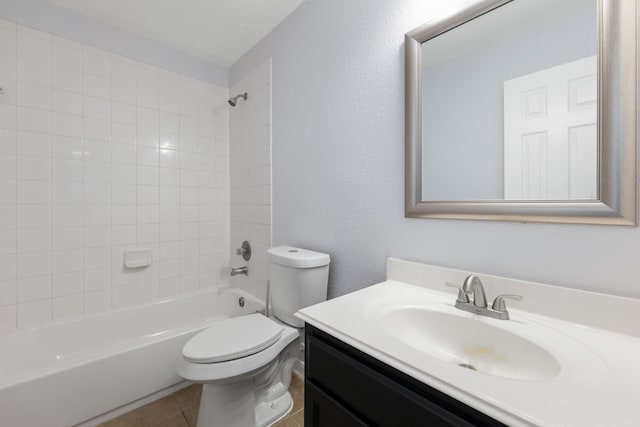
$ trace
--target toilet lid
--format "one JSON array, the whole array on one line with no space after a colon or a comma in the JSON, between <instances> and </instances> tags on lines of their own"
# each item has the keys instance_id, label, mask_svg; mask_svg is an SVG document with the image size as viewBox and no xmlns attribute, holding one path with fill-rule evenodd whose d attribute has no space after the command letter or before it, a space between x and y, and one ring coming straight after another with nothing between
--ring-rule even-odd
<instances>
[{"instance_id":1,"label":"toilet lid","mask_svg":"<svg viewBox=\"0 0 640 427\"><path fill-rule=\"evenodd\" d=\"M244 357L257 353L274 344L280 337L283 327L259 313L243 316L218 321L189 340L183 349L183 355L186 360L196 363L211 363L227 361Z\"/></svg>"}]
</instances>

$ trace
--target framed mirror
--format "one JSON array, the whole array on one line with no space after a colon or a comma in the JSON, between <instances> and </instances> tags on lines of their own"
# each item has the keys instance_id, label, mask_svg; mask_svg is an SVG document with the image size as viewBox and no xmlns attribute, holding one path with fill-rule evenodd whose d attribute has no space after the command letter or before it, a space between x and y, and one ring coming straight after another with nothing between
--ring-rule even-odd
<instances>
[{"instance_id":1,"label":"framed mirror","mask_svg":"<svg viewBox=\"0 0 640 427\"><path fill-rule=\"evenodd\" d=\"M622 225L637 225L637 0L480 0L468 3L451 14L429 22L405 34L405 217Z\"/></svg>"}]
</instances>

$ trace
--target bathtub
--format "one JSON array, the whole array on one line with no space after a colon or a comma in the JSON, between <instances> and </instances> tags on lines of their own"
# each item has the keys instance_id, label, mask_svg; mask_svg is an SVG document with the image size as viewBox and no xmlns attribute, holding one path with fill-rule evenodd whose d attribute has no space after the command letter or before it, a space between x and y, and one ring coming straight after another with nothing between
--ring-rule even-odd
<instances>
[{"instance_id":1,"label":"bathtub","mask_svg":"<svg viewBox=\"0 0 640 427\"><path fill-rule=\"evenodd\" d=\"M188 384L176 375L175 367L184 345L193 335L220 319L256 312L264 308L262 302L235 288L225 288L85 317L80 319L53 323L32 329L20 331L0 337L0 426L20 427L94 425L176 390ZM239 297L244 297L244 308L239 305Z\"/></svg>"}]
</instances>

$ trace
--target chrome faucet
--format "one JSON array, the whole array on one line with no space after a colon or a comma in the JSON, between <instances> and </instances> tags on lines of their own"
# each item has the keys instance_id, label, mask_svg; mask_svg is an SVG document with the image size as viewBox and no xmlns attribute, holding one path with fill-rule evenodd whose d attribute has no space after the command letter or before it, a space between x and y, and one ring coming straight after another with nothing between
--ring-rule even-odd
<instances>
[{"instance_id":1,"label":"chrome faucet","mask_svg":"<svg viewBox=\"0 0 640 427\"><path fill-rule=\"evenodd\" d=\"M231 276L235 276L241 274L248 275L248 268L247 266L243 266L243 267L236 268L232 268L231 271Z\"/></svg>"},{"instance_id":2,"label":"chrome faucet","mask_svg":"<svg viewBox=\"0 0 640 427\"><path fill-rule=\"evenodd\" d=\"M445 282L446 286L457 288L459 292L455 304L456 308L473 313L490 317L502 320L509 320L509 314L506 308L505 299L512 299L517 301L521 301L523 297L518 295L500 295L494 300L491 308L488 308L484 287L480 279L474 275L470 275L465 280L462 287L453 283Z\"/></svg>"},{"instance_id":3,"label":"chrome faucet","mask_svg":"<svg viewBox=\"0 0 640 427\"><path fill-rule=\"evenodd\" d=\"M478 277L474 275L469 275L465 280L463 286L463 290L468 294L473 297L472 302L474 306L482 308L487 308L486 296L483 285L481 281Z\"/></svg>"}]
</instances>

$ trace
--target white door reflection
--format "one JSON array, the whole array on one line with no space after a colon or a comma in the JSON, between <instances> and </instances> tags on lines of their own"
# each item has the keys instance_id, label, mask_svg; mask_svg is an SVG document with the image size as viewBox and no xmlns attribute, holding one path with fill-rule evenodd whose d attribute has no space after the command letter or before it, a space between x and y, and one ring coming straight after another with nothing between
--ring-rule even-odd
<instances>
[{"instance_id":1,"label":"white door reflection","mask_svg":"<svg viewBox=\"0 0 640 427\"><path fill-rule=\"evenodd\" d=\"M504 196L506 200L578 200L597 199L598 166L597 119L597 57L592 56L519 77L504 82Z\"/></svg>"}]
</instances>

